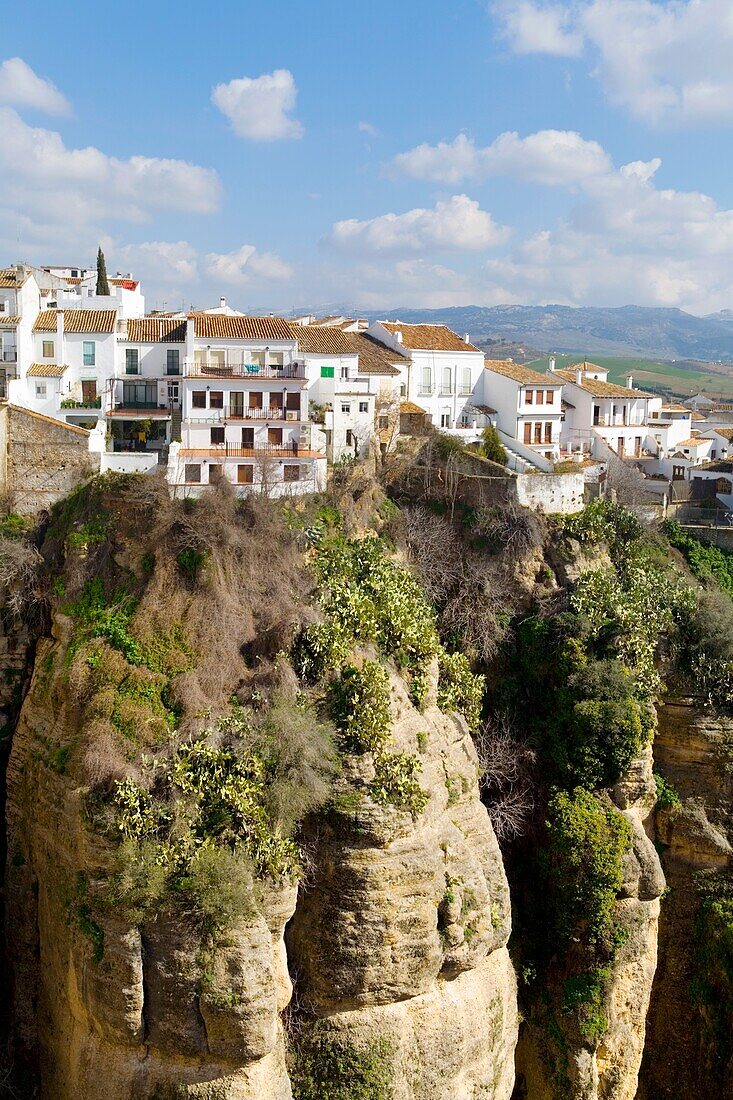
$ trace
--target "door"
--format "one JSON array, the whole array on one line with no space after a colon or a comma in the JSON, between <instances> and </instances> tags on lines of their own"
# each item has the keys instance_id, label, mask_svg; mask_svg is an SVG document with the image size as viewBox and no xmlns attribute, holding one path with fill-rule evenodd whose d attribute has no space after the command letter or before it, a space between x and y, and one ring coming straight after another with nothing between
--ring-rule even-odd
<instances>
[{"instance_id":1,"label":"door","mask_svg":"<svg viewBox=\"0 0 733 1100\"><path fill-rule=\"evenodd\" d=\"M174 409L180 409L180 390L178 382L169 382L167 388L168 405Z\"/></svg>"},{"instance_id":2,"label":"door","mask_svg":"<svg viewBox=\"0 0 733 1100\"><path fill-rule=\"evenodd\" d=\"M268 443L272 445L281 446L282 444L283 432L282 428L272 428L268 428Z\"/></svg>"},{"instance_id":3,"label":"door","mask_svg":"<svg viewBox=\"0 0 733 1100\"><path fill-rule=\"evenodd\" d=\"M230 417L240 419L244 417L244 393L241 391L234 391L230 393L229 401L230 403Z\"/></svg>"},{"instance_id":4,"label":"door","mask_svg":"<svg viewBox=\"0 0 733 1100\"><path fill-rule=\"evenodd\" d=\"M97 395L97 385L96 380L83 380L81 384L82 388L82 403L85 405L91 405L96 401Z\"/></svg>"},{"instance_id":5,"label":"door","mask_svg":"<svg viewBox=\"0 0 733 1100\"><path fill-rule=\"evenodd\" d=\"M623 457L625 452L625 442L623 437L619 437L618 441L617 450L619 457Z\"/></svg>"}]
</instances>

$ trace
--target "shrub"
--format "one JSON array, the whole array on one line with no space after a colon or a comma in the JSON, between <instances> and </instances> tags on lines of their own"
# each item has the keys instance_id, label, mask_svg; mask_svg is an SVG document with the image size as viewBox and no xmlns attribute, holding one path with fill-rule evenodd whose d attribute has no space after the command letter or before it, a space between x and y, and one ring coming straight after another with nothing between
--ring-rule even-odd
<instances>
[{"instance_id":1,"label":"shrub","mask_svg":"<svg viewBox=\"0 0 733 1100\"><path fill-rule=\"evenodd\" d=\"M250 865L242 853L236 853L225 847L202 846L195 850L187 864L185 872L176 879L175 889L182 909L211 932L228 927L252 915L254 908L252 875Z\"/></svg>"},{"instance_id":2,"label":"shrub","mask_svg":"<svg viewBox=\"0 0 733 1100\"><path fill-rule=\"evenodd\" d=\"M388 678L384 669L374 661L365 661L362 667L348 665L343 668L331 691L331 708L334 719L340 732L342 745L345 751L361 753L377 751L383 747L388 737L391 719Z\"/></svg>"},{"instance_id":3,"label":"shrub","mask_svg":"<svg viewBox=\"0 0 733 1100\"><path fill-rule=\"evenodd\" d=\"M506 465L507 458L506 451L502 443L497 430L492 424L483 429L481 440L481 451L486 458L499 464Z\"/></svg>"},{"instance_id":4,"label":"shrub","mask_svg":"<svg viewBox=\"0 0 733 1100\"><path fill-rule=\"evenodd\" d=\"M315 1034L305 1037L291 1051L291 1076L294 1100L392 1100L393 1087L395 1048L387 1039L378 1039L362 1047L351 1046L344 1039L323 1035L317 1029Z\"/></svg>"},{"instance_id":5,"label":"shrub","mask_svg":"<svg viewBox=\"0 0 733 1100\"><path fill-rule=\"evenodd\" d=\"M575 1014L581 1034L585 1040L595 1046L601 1040L608 1028L608 1021L603 1008L603 1003L605 988L611 978L611 970L607 967L599 967L585 973L568 977L563 984L563 1012Z\"/></svg>"},{"instance_id":6,"label":"shrub","mask_svg":"<svg viewBox=\"0 0 733 1100\"><path fill-rule=\"evenodd\" d=\"M549 843L546 855L546 886L553 900L555 930L561 944L567 946L579 927L585 927L588 942L609 951L613 950L618 930L615 915L615 902L623 880L623 857L630 845L632 837L630 825L617 810L594 794L577 787L573 792L556 792L549 801L546 825Z\"/></svg>"},{"instance_id":7,"label":"shrub","mask_svg":"<svg viewBox=\"0 0 733 1100\"><path fill-rule=\"evenodd\" d=\"M422 765L416 756L402 753L382 752L375 757L375 775L369 787L370 793L375 802L392 805L400 809L406 809L416 818L429 802L429 795L420 787L417 777L422 772Z\"/></svg>"},{"instance_id":8,"label":"shrub","mask_svg":"<svg viewBox=\"0 0 733 1100\"><path fill-rule=\"evenodd\" d=\"M458 712L463 714L471 731L477 730L480 723L485 677L472 673L466 656L461 653L448 654L444 650L439 656L438 706L447 713Z\"/></svg>"},{"instance_id":9,"label":"shrub","mask_svg":"<svg viewBox=\"0 0 733 1100\"><path fill-rule=\"evenodd\" d=\"M562 529L565 534L582 542L597 544L601 542L607 543L612 555L616 555L626 546L642 537L644 530L638 518L627 509L609 499L598 498L587 505L581 512L565 517L562 522Z\"/></svg>"},{"instance_id":10,"label":"shrub","mask_svg":"<svg viewBox=\"0 0 733 1100\"><path fill-rule=\"evenodd\" d=\"M677 520L667 520L661 528L671 544L682 552L694 575L699 579L705 581L714 581L728 596L733 596L733 551L706 544L685 532Z\"/></svg>"},{"instance_id":11,"label":"shrub","mask_svg":"<svg viewBox=\"0 0 733 1100\"><path fill-rule=\"evenodd\" d=\"M680 798L677 792L660 774L655 772L654 776L657 792L657 796L656 807L659 809L672 808L680 804Z\"/></svg>"}]
</instances>

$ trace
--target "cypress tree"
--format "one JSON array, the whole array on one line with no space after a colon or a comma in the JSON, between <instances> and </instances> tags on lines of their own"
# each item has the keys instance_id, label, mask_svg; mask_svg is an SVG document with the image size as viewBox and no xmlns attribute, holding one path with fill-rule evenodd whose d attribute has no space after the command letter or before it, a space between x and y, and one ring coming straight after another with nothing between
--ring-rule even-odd
<instances>
[{"instance_id":1,"label":"cypress tree","mask_svg":"<svg viewBox=\"0 0 733 1100\"><path fill-rule=\"evenodd\" d=\"M97 264L97 273L96 294L102 296L110 296L110 291L106 268L106 264L104 254L100 246L98 249Z\"/></svg>"}]
</instances>

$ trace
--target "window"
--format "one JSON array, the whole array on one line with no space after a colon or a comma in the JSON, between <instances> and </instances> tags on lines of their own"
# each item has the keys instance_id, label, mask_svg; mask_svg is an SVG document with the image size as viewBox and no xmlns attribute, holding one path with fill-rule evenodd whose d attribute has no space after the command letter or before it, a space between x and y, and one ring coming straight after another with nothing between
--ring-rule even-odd
<instances>
[{"instance_id":1,"label":"window","mask_svg":"<svg viewBox=\"0 0 733 1100\"><path fill-rule=\"evenodd\" d=\"M95 366L95 341L83 341L83 362L84 366Z\"/></svg>"},{"instance_id":2,"label":"window","mask_svg":"<svg viewBox=\"0 0 733 1100\"><path fill-rule=\"evenodd\" d=\"M432 391L432 370L430 366L423 366L422 371L421 378L420 393L423 395L429 395Z\"/></svg>"},{"instance_id":3,"label":"window","mask_svg":"<svg viewBox=\"0 0 733 1100\"><path fill-rule=\"evenodd\" d=\"M346 403L341 403L341 413L344 415L350 415L350 404Z\"/></svg>"},{"instance_id":4,"label":"window","mask_svg":"<svg viewBox=\"0 0 733 1100\"><path fill-rule=\"evenodd\" d=\"M548 390L545 394L545 399L547 404L554 404L554 398L555 394L553 390Z\"/></svg>"},{"instance_id":5,"label":"window","mask_svg":"<svg viewBox=\"0 0 733 1100\"><path fill-rule=\"evenodd\" d=\"M54 340L43 340L42 345L42 354L43 358L49 359L54 357Z\"/></svg>"},{"instance_id":6,"label":"window","mask_svg":"<svg viewBox=\"0 0 733 1100\"><path fill-rule=\"evenodd\" d=\"M201 464L186 464L185 467L184 477L186 483L201 483Z\"/></svg>"},{"instance_id":7,"label":"window","mask_svg":"<svg viewBox=\"0 0 733 1100\"><path fill-rule=\"evenodd\" d=\"M525 390L525 404L532 404L534 397L534 392L531 390Z\"/></svg>"},{"instance_id":8,"label":"window","mask_svg":"<svg viewBox=\"0 0 733 1100\"><path fill-rule=\"evenodd\" d=\"M253 484L254 478L253 479L254 467L250 464L239 464L237 468L237 484Z\"/></svg>"},{"instance_id":9,"label":"window","mask_svg":"<svg viewBox=\"0 0 733 1100\"><path fill-rule=\"evenodd\" d=\"M359 401L359 413L368 413L369 409L369 403L366 401Z\"/></svg>"},{"instance_id":10,"label":"window","mask_svg":"<svg viewBox=\"0 0 733 1100\"><path fill-rule=\"evenodd\" d=\"M153 382L131 382L123 381L123 406L130 408L156 408L158 400L157 384Z\"/></svg>"},{"instance_id":11,"label":"window","mask_svg":"<svg viewBox=\"0 0 733 1100\"><path fill-rule=\"evenodd\" d=\"M332 366L321 366L321 378L334 378L334 374L335 368Z\"/></svg>"},{"instance_id":12,"label":"window","mask_svg":"<svg viewBox=\"0 0 733 1100\"><path fill-rule=\"evenodd\" d=\"M407 394L407 387L406 383L401 383L399 389L399 393L401 398L406 398Z\"/></svg>"},{"instance_id":13,"label":"window","mask_svg":"<svg viewBox=\"0 0 733 1100\"><path fill-rule=\"evenodd\" d=\"M282 370L284 363L284 352L270 352L269 357L269 367L275 370Z\"/></svg>"},{"instance_id":14,"label":"window","mask_svg":"<svg viewBox=\"0 0 733 1100\"><path fill-rule=\"evenodd\" d=\"M43 383L36 383L35 388L35 394L36 398L46 398L47 394L47 386L45 382Z\"/></svg>"},{"instance_id":15,"label":"window","mask_svg":"<svg viewBox=\"0 0 733 1100\"><path fill-rule=\"evenodd\" d=\"M534 426L534 443L542 443L542 424L538 421Z\"/></svg>"},{"instance_id":16,"label":"window","mask_svg":"<svg viewBox=\"0 0 733 1100\"><path fill-rule=\"evenodd\" d=\"M295 464L285 464L283 467L283 482L298 482L300 479L300 466Z\"/></svg>"},{"instance_id":17,"label":"window","mask_svg":"<svg viewBox=\"0 0 733 1100\"><path fill-rule=\"evenodd\" d=\"M212 446L224 444L225 440L225 430L224 426L217 426L210 429L211 441Z\"/></svg>"},{"instance_id":18,"label":"window","mask_svg":"<svg viewBox=\"0 0 733 1100\"><path fill-rule=\"evenodd\" d=\"M450 367L444 367L442 371L442 379L441 392L449 395L452 391L452 371Z\"/></svg>"},{"instance_id":19,"label":"window","mask_svg":"<svg viewBox=\"0 0 733 1100\"><path fill-rule=\"evenodd\" d=\"M546 422L544 426L544 439L545 443L552 443L552 422Z\"/></svg>"},{"instance_id":20,"label":"window","mask_svg":"<svg viewBox=\"0 0 733 1100\"><path fill-rule=\"evenodd\" d=\"M286 407L288 410L300 413L300 393L288 392L286 398Z\"/></svg>"},{"instance_id":21,"label":"window","mask_svg":"<svg viewBox=\"0 0 733 1100\"><path fill-rule=\"evenodd\" d=\"M525 422L523 432L523 440L525 444L530 444L532 439L532 426L530 422Z\"/></svg>"},{"instance_id":22,"label":"window","mask_svg":"<svg viewBox=\"0 0 733 1100\"><path fill-rule=\"evenodd\" d=\"M346 445L350 447L354 445L354 436L352 430L347 430L345 439Z\"/></svg>"},{"instance_id":23,"label":"window","mask_svg":"<svg viewBox=\"0 0 733 1100\"><path fill-rule=\"evenodd\" d=\"M451 418L449 412L442 412L440 419L440 424L441 428L450 428L450 424Z\"/></svg>"},{"instance_id":24,"label":"window","mask_svg":"<svg viewBox=\"0 0 733 1100\"><path fill-rule=\"evenodd\" d=\"M201 409L206 408L206 392L202 390L195 390L191 392L192 408Z\"/></svg>"},{"instance_id":25,"label":"window","mask_svg":"<svg viewBox=\"0 0 733 1100\"><path fill-rule=\"evenodd\" d=\"M282 445L283 439L283 428L271 428L273 427L267 429L267 440L269 444L278 446Z\"/></svg>"},{"instance_id":26,"label":"window","mask_svg":"<svg viewBox=\"0 0 733 1100\"><path fill-rule=\"evenodd\" d=\"M544 404L544 391L540 390L536 390L536 404Z\"/></svg>"},{"instance_id":27,"label":"window","mask_svg":"<svg viewBox=\"0 0 733 1100\"><path fill-rule=\"evenodd\" d=\"M342 365L340 371L340 377L342 381L349 379L349 367L346 365Z\"/></svg>"},{"instance_id":28,"label":"window","mask_svg":"<svg viewBox=\"0 0 733 1100\"><path fill-rule=\"evenodd\" d=\"M210 391L209 398L209 407L213 409L223 409L223 391Z\"/></svg>"},{"instance_id":29,"label":"window","mask_svg":"<svg viewBox=\"0 0 733 1100\"><path fill-rule=\"evenodd\" d=\"M127 348L125 351L125 373L128 375L137 375L139 372L139 350L136 348Z\"/></svg>"},{"instance_id":30,"label":"window","mask_svg":"<svg viewBox=\"0 0 733 1100\"><path fill-rule=\"evenodd\" d=\"M242 428L242 447L254 447L254 428Z\"/></svg>"},{"instance_id":31,"label":"window","mask_svg":"<svg viewBox=\"0 0 733 1100\"><path fill-rule=\"evenodd\" d=\"M387 430L389 427L389 416L383 415L378 417L378 427L380 431Z\"/></svg>"},{"instance_id":32,"label":"window","mask_svg":"<svg viewBox=\"0 0 733 1100\"><path fill-rule=\"evenodd\" d=\"M263 392L250 391L248 399L249 409L263 409Z\"/></svg>"},{"instance_id":33,"label":"window","mask_svg":"<svg viewBox=\"0 0 733 1100\"><path fill-rule=\"evenodd\" d=\"M180 375L180 349L167 349L166 354L166 375Z\"/></svg>"},{"instance_id":34,"label":"window","mask_svg":"<svg viewBox=\"0 0 733 1100\"><path fill-rule=\"evenodd\" d=\"M471 378L471 369L465 366L462 370L461 394L466 395L472 393Z\"/></svg>"}]
</instances>

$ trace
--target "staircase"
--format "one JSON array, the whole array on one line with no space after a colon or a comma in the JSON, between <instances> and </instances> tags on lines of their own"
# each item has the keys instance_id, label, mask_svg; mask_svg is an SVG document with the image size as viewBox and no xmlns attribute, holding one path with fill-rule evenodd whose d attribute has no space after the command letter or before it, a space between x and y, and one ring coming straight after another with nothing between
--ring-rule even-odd
<instances>
[{"instance_id":1,"label":"staircase","mask_svg":"<svg viewBox=\"0 0 733 1100\"><path fill-rule=\"evenodd\" d=\"M173 408L171 416L171 442L181 442L181 430L182 414L180 409Z\"/></svg>"}]
</instances>

